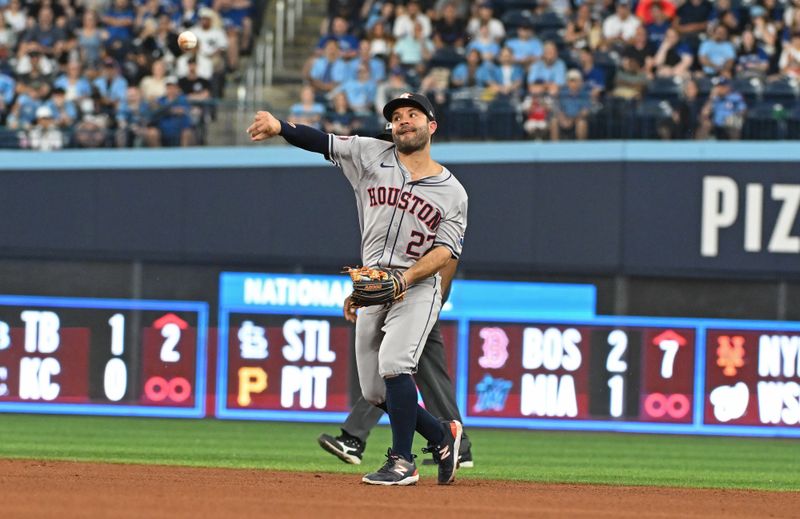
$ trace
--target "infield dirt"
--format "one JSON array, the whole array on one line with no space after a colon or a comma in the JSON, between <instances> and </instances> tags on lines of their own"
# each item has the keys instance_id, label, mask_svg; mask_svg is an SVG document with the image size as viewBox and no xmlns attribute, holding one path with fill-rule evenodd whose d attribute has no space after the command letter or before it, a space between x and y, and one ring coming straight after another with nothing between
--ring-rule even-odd
<instances>
[{"instance_id":1,"label":"infield dirt","mask_svg":"<svg viewBox=\"0 0 800 519\"><path fill-rule=\"evenodd\" d=\"M473 517L760 517L797 517L800 501L799 493L757 491L575 485L556 485L464 479L449 487L438 487L433 478L423 479L414 487L375 487L362 484L352 475L112 464L103 464L0 459L0 505L4 517L16 518L41 517L78 518L115 517L157 518L196 517L231 518L410 517L460 518Z\"/></svg>"}]
</instances>

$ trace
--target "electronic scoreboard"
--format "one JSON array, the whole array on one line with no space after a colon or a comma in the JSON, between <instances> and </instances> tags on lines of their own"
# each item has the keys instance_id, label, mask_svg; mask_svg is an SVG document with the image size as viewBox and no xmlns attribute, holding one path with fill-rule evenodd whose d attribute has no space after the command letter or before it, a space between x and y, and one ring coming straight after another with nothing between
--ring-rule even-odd
<instances>
[{"instance_id":1,"label":"electronic scoreboard","mask_svg":"<svg viewBox=\"0 0 800 519\"><path fill-rule=\"evenodd\" d=\"M206 355L208 306L204 303L189 302L10 296L0 296L0 412L64 413L178 417L201 417L205 415Z\"/></svg>"}]
</instances>

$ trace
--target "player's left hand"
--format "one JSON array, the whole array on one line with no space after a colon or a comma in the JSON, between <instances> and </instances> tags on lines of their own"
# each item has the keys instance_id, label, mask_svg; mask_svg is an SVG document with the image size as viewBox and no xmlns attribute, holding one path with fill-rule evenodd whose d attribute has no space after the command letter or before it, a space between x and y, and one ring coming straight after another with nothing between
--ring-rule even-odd
<instances>
[{"instance_id":1,"label":"player's left hand","mask_svg":"<svg viewBox=\"0 0 800 519\"><path fill-rule=\"evenodd\" d=\"M376 266L370 268L365 266L358 268L345 267L344 272L349 274L353 283L353 291L350 297L353 303L360 307L391 304L403 298L407 287L407 281L403 272L397 269L392 269Z\"/></svg>"},{"instance_id":2,"label":"player's left hand","mask_svg":"<svg viewBox=\"0 0 800 519\"><path fill-rule=\"evenodd\" d=\"M251 136L251 141L261 141L271 138L280 134L281 128L280 121L273 116L269 111L260 111L255 114L254 121L247 129L247 133Z\"/></svg>"},{"instance_id":3,"label":"player's left hand","mask_svg":"<svg viewBox=\"0 0 800 519\"><path fill-rule=\"evenodd\" d=\"M350 322L355 323L357 319L357 310L359 307L354 304L351 297L349 296L344 299L343 308L344 318Z\"/></svg>"}]
</instances>

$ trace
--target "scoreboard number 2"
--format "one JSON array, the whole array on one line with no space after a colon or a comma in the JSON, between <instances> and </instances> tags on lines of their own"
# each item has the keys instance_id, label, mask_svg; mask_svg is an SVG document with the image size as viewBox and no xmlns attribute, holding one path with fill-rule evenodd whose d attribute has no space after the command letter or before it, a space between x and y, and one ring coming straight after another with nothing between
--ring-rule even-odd
<instances>
[{"instance_id":1,"label":"scoreboard number 2","mask_svg":"<svg viewBox=\"0 0 800 519\"><path fill-rule=\"evenodd\" d=\"M608 379L608 386L610 391L609 414L613 417L617 418L621 417L623 413L624 395L624 378L622 374L626 372L628 367L627 362L621 359L627 351L628 341L628 336L623 330L615 329L608 335L608 344L612 347L607 357L606 368L609 373L619 373Z\"/></svg>"},{"instance_id":2,"label":"scoreboard number 2","mask_svg":"<svg viewBox=\"0 0 800 519\"><path fill-rule=\"evenodd\" d=\"M179 325L171 322L164 325L160 333L165 340L161 348L160 357L163 362L173 363L180 361L180 354L176 349L177 345L180 340L181 334L181 329Z\"/></svg>"}]
</instances>

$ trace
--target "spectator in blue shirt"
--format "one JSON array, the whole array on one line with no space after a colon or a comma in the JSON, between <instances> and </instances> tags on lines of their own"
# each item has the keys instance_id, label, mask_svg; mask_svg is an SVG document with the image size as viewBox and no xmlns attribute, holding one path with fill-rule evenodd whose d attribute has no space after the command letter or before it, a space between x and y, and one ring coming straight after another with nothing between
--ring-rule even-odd
<instances>
[{"instance_id":1,"label":"spectator in blue shirt","mask_svg":"<svg viewBox=\"0 0 800 519\"><path fill-rule=\"evenodd\" d=\"M747 106L742 96L738 92L732 91L729 78L720 77L715 80L715 85L702 113L703 123L703 134L707 135L709 127L716 139L729 140L739 140Z\"/></svg>"},{"instance_id":2,"label":"spectator in blue shirt","mask_svg":"<svg viewBox=\"0 0 800 519\"><path fill-rule=\"evenodd\" d=\"M539 39L533 36L533 29L529 22L526 22L517 28L517 36L506 41L505 45L511 49L514 55L515 62L527 69L532 63L540 58L543 51L543 47Z\"/></svg>"},{"instance_id":3,"label":"spectator in blue shirt","mask_svg":"<svg viewBox=\"0 0 800 519\"><path fill-rule=\"evenodd\" d=\"M488 24L482 24L479 29L477 36L467 44L466 51L468 52L474 49L479 51L484 61L490 61L495 59L499 53L500 47L496 40L490 34Z\"/></svg>"},{"instance_id":4,"label":"spectator in blue shirt","mask_svg":"<svg viewBox=\"0 0 800 519\"><path fill-rule=\"evenodd\" d=\"M736 61L736 77L741 78L754 77L765 78L769 65L769 57L756 40L752 30L748 29L743 32L739 49Z\"/></svg>"},{"instance_id":5,"label":"spectator in blue shirt","mask_svg":"<svg viewBox=\"0 0 800 519\"><path fill-rule=\"evenodd\" d=\"M483 62L479 51L474 49L467 54L466 63L461 63L455 67L451 76L451 83L454 88L487 87L491 73L492 64Z\"/></svg>"},{"instance_id":6,"label":"spectator in blue shirt","mask_svg":"<svg viewBox=\"0 0 800 519\"><path fill-rule=\"evenodd\" d=\"M341 53L344 59L349 59L355 57L357 53L359 45L359 39L349 33L349 26L347 21L341 17L334 17L331 23L331 31L320 38L317 45L317 53L324 53L327 43L332 40L337 41Z\"/></svg>"},{"instance_id":7,"label":"spectator in blue shirt","mask_svg":"<svg viewBox=\"0 0 800 519\"><path fill-rule=\"evenodd\" d=\"M190 146L195 142L190 113L190 105L185 95L182 94L176 77L171 76L166 79L167 94L157 100L158 109L153 116L161 136L161 145L166 146Z\"/></svg>"},{"instance_id":8,"label":"spectator in blue shirt","mask_svg":"<svg viewBox=\"0 0 800 519\"><path fill-rule=\"evenodd\" d=\"M34 42L38 43L38 48L46 55L52 57L58 57L64 50L64 45L67 38L63 29L54 25L54 17L53 10L49 7L42 6L39 11L37 24L25 33L25 42ZM25 52L31 50L26 47Z\"/></svg>"},{"instance_id":9,"label":"spectator in blue shirt","mask_svg":"<svg viewBox=\"0 0 800 519\"><path fill-rule=\"evenodd\" d=\"M93 86L103 99L102 103L106 108L110 108L112 112L126 96L128 84L124 77L120 75L118 66L113 59L107 58L104 62L102 75L93 82Z\"/></svg>"},{"instance_id":10,"label":"spectator in blue shirt","mask_svg":"<svg viewBox=\"0 0 800 519\"><path fill-rule=\"evenodd\" d=\"M490 70L488 82L490 89L498 95L511 97L518 96L521 90L525 75L522 67L514 63L514 58L512 50L504 46L499 55L499 64Z\"/></svg>"},{"instance_id":11,"label":"spectator in blue shirt","mask_svg":"<svg viewBox=\"0 0 800 519\"><path fill-rule=\"evenodd\" d=\"M565 84L566 67L563 61L559 58L556 45L549 41L544 44L543 48L542 59L536 62L530 67L527 79L529 86L535 85L538 81L544 84L546 89L552 95L556 95L559 88Z\"/></svg>"},{"instance_id":12,"label":"spectator in blue shirt","mask_svg":"<svg viewBox=\"0 0 800 519\"><path fill-rule=\"evenodd\" d=\"M359 45L358 56L348 62L349 74L350 79L358 77L358 70L362 64L368 66L371 79L376 82L380 82L386 79L386 69L384 61L371 55L371 46L369 40L361 40Z\"/></svg>"},{"instance_id":13,"label":"spectator in blue shirt","mask_svg":"<svg viewBox=\"0 0 800 519\"><path fill-rule=\"evenodd\" d=\"M375 82L371 78L368 66L362 64L358 70L357 78L346 81L333 91L332 96L343 91L351 108L357 115L363 115L371 112L373 107L376 94L377 86Z\"/></svg>"},{"instance_id":14,"label":"spectator in blue shirt","mask_svg":"<svg viewBox=\"0 0 800 519\"><path fill-rule=\"evenodd\" d=\"M733 68L736 57L736 50L734 46L728 39L728 32L725 26L716 26L713 33L713 39L704 41L700 46L698 53L699 60L703 67L703 71L708 75L730 74Z\"/></svg>"},{"instance_id":15,"label":"spectator in blue shirt","mask_svg":"<svg viewBox=\"0 0 800 519\"><path fill-rule=\"evenodd\" d=\"M129 0L114 0L113 6L102 16L102 20L108 32L109 36L108 43L115 49L120 49L126 46L133 38L133 28L136 17L134 10L130 6Z\"/></svg>"},{"instance_id":16,"label":"spectator in blue shirt","mask_svg":"<svg viewBox=\"0 0 800 519\"><path fill-rule=\"evenodd\" d=\"M54 87L63 89L65 92L66 99L74 101L90 96L92 92L92 87L88 80L82 74L82 66L80 62L74 61L70 61L67 65L66 72L57 78L54 83Z\"/></svg>"},{"instance_id":17,"label":"spectator in blue shirt","mask_svg":"<svg viewBox=\"0 0 800 519\"><path fill-rule=\"evenodd\" d=\"M308 77L309 81L317 94L326 94L331 91L344 81L350 78L350 72L346 62L341 59L338 42L335 40L328 40L325 46L323 56L319 57L312 63Z\"/></svg>"},{"instance_id":18,"label":"spectator in blue shirt","mask_svg":"<svg viewBox=\"0 0 800 519\"><path fill-rule=\"evenodd\" d=\"M313 88L309 86L305 86L301 89L300 96L300 102L292 105L289 112L288 121L294 124L303 124L317 129L321 129L321 120L326 110L324 105L315 101Z\"/></svg>"},{"instance_id":19,"label":"spectator in blue shirt","mask_svg":"<svg viewBox=\"0 0 800 519\"><path fill-rule=\"evenodd\" d=\"M150 124L153 113L148 103L144 101L138 87L128 87L126 98L117 111L116 118L117 125L116 140L117 147L139 147L143 145L150 147L158 147L160 143L160 137L159 130Z\"/></svg>"},{"instance_id":20,"label":"spectator in blue shirt","mask_svg":"<svg viewBox=\"0 0 800 519\"><path fill-rule=\"evenodd\" d=\"M51 94L51 98L43 105L49 108L56 123L61 129L68 129L74 124L78 117L78 112L77 108L73 102L66 99L64 90L60 88L54 88Z\"/></svg>"},{"instance_id":21,"label":"spectator in blue shirt","mask_svg":"<svg viewBox=\"0 0 800 519\"><path fill-rule=\"evenodd\" d=\"M588 136L588 118L592 104L589 90L584 86L581 72L574 69L566 73L566 87L561 88L557 100L557 109L555 115L551 120L550 128L551 132L551 140L557 141L566 134L574 133L575 139L580 140L586 140Z\"/></svg>"},{"instance_id":22,"label":"spectator in blue shirt","mask_svg":"<svg viewBox=\"0 0 800 519\"><path fill-rule=\"evenodd\" d=\"M16 82L11 76L4 74L0 72L0 122L4 119L6 114L10 108L15 96Z\"/></svg>"},{"instance_id":23,"label":"spectator in blue shirt","mask_svg":"<svg viewBox=\"0 0 800 519\"><path fill-rule=\"evenodd\" d=\"M646 28L648 36L648 40L652 48L658 48L664 40L667 31L672 25L669 19L666 15L660 3L656 1L652 3L651 8L652 23L647 24Z\"/></svg>"},{"instance_id":24,"label":"spectator in blue shirt","mask_svg":"<svg viewBox=\"0 0 800 519\"><path fill-rule=\"evenodd\" d=\"M6 121L6 125L12 129L28 130L32 126L36 119L36 110L43 105L39 91L38 85L23 86L19 94L11 109Z\"/></svg>"},{"instance_id":25,"label":"spectator in blue shirt","mask_svg":"<svg viewBox=\"0 0 800 519\"><path fill-rule=\"evenodd\" d=\"M594 62L594 56L590 49L584 47L579 54L580 64L580 71L582 74L583 81L586 87L591 92L593 99L598 99L605 90L607 80L605 71L600 67L596 66Z\"/></svg>"}]
</instances>

